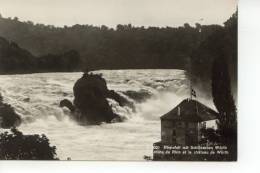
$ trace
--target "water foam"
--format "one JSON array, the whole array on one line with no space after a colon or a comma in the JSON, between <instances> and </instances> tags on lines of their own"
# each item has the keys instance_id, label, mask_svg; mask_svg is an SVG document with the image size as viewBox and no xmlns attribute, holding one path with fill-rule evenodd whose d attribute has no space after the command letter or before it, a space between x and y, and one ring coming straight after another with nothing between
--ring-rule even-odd
<instances>
[{"instance_id":1,"label":"water foam","mask_svg":"<svg viewBox=\"0 0 260 173\"><path fill-rule=\"evenodd\" d=\"M128 119L122 123L104 124L97 126L81 126L69 118L70 112L65 108L59 108L59 101L65 98L73 100L72 88L76 80L81 77L82 73L50 73L19 75L1 75L0 78L1 85L0 90L6 102L10 103L15 109L22 116L23 122L19 129L26 134L46 134L50 140L51 144L57 146L58 157L65 160L68 156L75 160L142 160L144 155L152 155L152 143L160 140L160 116L169 111L183 99L188 96L188 91L187 82L184 71L180 70L102 70L95 73L102 73L108 84L108 88L114 90L132 102L134 102L135 110L127 106L121 107L115 100L109 99L108 100L114 112ZM145 91L151 95L148 99L140 102L129 97L125 91L133 91L141 96Z\"/></svg>"}]
</instances>

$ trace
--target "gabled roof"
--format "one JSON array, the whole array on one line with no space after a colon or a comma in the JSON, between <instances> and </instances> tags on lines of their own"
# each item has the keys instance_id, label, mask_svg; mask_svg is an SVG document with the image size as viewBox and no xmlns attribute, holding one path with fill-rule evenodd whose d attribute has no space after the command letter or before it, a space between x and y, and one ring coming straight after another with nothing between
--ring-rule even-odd
<instances>
[{"instance_id":1,"label":"gabled roof","mask_svg":"<svg viewBox=\"0 0 260 173\"><path fill-rule=\"evenodd\" d=\"M212 120L217 119L218 113L213 110L210 108L197 101L198 100L185 99L178 105L173 109L167 113L162 116L161 115L161 120L181 120L185 121L198 122Z\"/></svg>"}]
</instances>

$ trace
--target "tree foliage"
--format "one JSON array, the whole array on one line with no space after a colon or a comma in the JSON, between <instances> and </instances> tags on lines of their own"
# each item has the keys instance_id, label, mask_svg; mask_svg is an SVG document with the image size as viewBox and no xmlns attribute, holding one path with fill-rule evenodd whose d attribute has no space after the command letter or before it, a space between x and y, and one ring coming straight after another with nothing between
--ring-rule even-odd
<instances>
[{"instance_id":1,"label":"tree foliage","mask_svg":"<svg viewBox=\"0 0 260 173\"><path fill-rule=\"evenodd\" d=\"M11 133L5 132L0 134L0 159L5 160L54 160L58 159L56 156L56 147L54 146L50 146L49 139L44 135L24 135L19 131L17 129L13 128L12 130L11 128Z\"/></svg>"},{"instance_id":2,"label":"tree foliage","mask_svg":"<svg viewBox=\"0 0 260 173\"><path fill-rule=\"evenodd\" d=\"M204 40L201 43L198 48L193 51L191 58L191 73L193 76L192 80L194 84L198 85L202 90L206 91L210 96L211 90L211 79L212 65L215 59L217 59L221 57L224 58L227 63L230 76L231 88L234 94L236 95L237 77L237 11L232 17L225 22L223 27L217 29Z\"/></svg>"},{"instance_id":3,"label":"tree foliage","mask_svg":"<svg viewBox=\"0 0 260 173\"><path fill-rule=\"evenodd\" d=\"M79 71L80 67L80 57L78 53L74 50L70 50L65 52L61 54L48 54L43 56L37 57L33 55L28 51L19 47L16 43L12 42L8 42L5 38L0 37L0 74L17 73L21 73L44 72L52 72L63 71L67 72L72 71Z\"/></svg>"},{"instance_id":4,"label":"tree foliage","mask_svg":"<svg viewBox=\"0 0 260 173\"><path fill-rule=\"evenodd\" d=\"M214 60L212 71L212 94L214 103L219 113L219 115L218 120L219 120L218 124L219 132L221 136L221 142L229 147L232 152L232 156L236 159L237 147L237 115L235 103L231 92L230 79L228 71L228 66L224 58L220 57Z\"/></svg>"},{"instance_id":5,"label":"tree foliage","mask_svg":"<svg viewBox=\"0 0 260 173\"><path fill-rule=\"evenodd\" d=\"M231 140L233 140L234 139L230 139L236 134L236 127L237 121L236 112L236 108L233 97L231 91L230 79L228 71L228 67L226 62L224 58L216 58L213 64L212 73L212 91L213 101L219 113L219 126L221 131L222 129L223 136Z\"/></svg>"},{"instance_id":6,"label":"tree foliage","mask_svg":"<svg viewBox=\"0 0 260 173\"><path fill-rule=\"evenodd\" d=\"M203 140L199 142L203 143L209 142L214 143L219 143L220 141L219 134L218 136L218 131L213 128L202 128L200 132L201 132L201 134L205 137L202 139Z\"/></svg>"},{"instance_id":7,"label":"tree foliage","mask_svg":"<svg viewBox=\"0 0 260 173\"><path fill-rule=\"evenodd\" d=\"M83 65L91 69L113 69L140 68L144 69L149 68L185 68L186 59L189 58L194 49L198 47L202 40L205 40L209 35L222 26L216 25L203 26L198 24L194 27L186 23L182 26L178 27L135 27L130 24L126 25L119 24L115 29L103 25L99 27L90 25L80 25L78 24L71 26L58 27L40 24L35 24L32 22L23 22L14 19L0 18L0 35L10 40L17 42L21 47L25 48L37 56L47 55L48 53L55 54L61 54L69 49L76 50L80 55Z\"/></svg>"},{"instance_id":8,"label":"tree foliage","mask_svg":"<svg viewBox=\"0 0 260 173\"><path fill-rule=\"evenodd\" d=\"M216 107L219 112L220 118L219 116L219 121L220 130L222 130L222 136L224 136L227 143L232 142L232 141L236 142L237 126L237 115L235 103L233 96L232 89L232 82L236 87L237 75L237 16L237 12L232 15L230 19L225 22L225 28L224 41L227 41L222 45L217 48L218 54L215 54L214 59L212 65L212 94L214 103ZM232 75L233 79L230 78Z\"/></svg>"}]
</instances>

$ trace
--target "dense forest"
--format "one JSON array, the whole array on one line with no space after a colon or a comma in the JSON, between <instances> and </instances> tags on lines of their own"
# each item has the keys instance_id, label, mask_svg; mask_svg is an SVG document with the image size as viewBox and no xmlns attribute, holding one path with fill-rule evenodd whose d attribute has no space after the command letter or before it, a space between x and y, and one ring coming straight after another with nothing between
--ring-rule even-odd
<instances>
[{"instance_id":1,"label":"dense forest","mask_svg":"<svg viewBox=\"0 0 260 173\"><path fill-rule=\"evenodd\" d=\"M185 68L186 60L191 55L192 51L198 47L202 41L214 32L223 26L213 25L206 26L198 24L194 27L186 23L184 26L174 28L172 27L147 27L135 27L130 24L126 25L117 25L116 29L103 26L99 27L90 25L78 25L59 27L49 26L41 24L35 24L32 22L22 22L17 18L6 18L0 17L0 36L15 42L35 55L40 56L50 53L55 54L61 54L71 49L78 51L84 65L89 69L102 69L151 68Z\"/></svg>"}]
</instances>

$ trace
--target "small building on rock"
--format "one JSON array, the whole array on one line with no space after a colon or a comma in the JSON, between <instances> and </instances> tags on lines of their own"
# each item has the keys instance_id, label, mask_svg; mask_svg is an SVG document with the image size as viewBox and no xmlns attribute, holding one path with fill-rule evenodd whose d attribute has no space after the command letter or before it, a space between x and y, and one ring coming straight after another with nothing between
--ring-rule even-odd
<instances>
[{"instance_id":1,"label":"small building on rock","mask_svg":"<svg viewBox=\"0 0 260 173\"><path fill-rule=\"evenodd\" d=\"M178 105L170 111L162 116L161 117L161 141L153 144L154 149L153 150L153 160L188 160L187 158L180 155L171 154L167 155L163 154L165 149L165 147L172 146L181 148L181 146L197 146L202 144L200 143L203 136L201 133L202 128L216 128L216 124L218 113L210 108L199 102L199 101L189 98L184 100Z\"/></svg>"},{"instance_id":2,"label":"small building on rock","mask_svg":"<svg viewBox=\"0 0 260 173\"><path fill-rule=\"evenodd\" d=\"M201 138L200 130L204 127L209 127L210 126L214 127L216 123L218 113L206 106L196 100L189 99L185 99L178 105L173 109L161 117L161 142L163 143L177 145L198 145Z\"/></svg>"}]
</instances>

